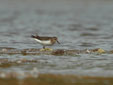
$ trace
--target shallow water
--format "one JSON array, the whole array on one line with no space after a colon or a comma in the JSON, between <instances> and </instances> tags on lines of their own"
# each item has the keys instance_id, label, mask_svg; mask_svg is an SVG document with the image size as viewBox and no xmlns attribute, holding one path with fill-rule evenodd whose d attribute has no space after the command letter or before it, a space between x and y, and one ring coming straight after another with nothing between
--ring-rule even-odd
<instances>
[{"instance_id":1,"label":"shallow water","mask_svg":"<svg viewBox=\"0 0 113 85\"><path fill-rule=\"evenodd\" d=\"M41 0L8 0L0 0L0 47L6 47L19 49L34 48L42 48L42 46L40 45L30 37L32 34L36 34L36 33L43 36L57 36L61 44L56 44L53 46L51 46L51 48L56 49L79 49L77 50L90 49L101 48L105 50L113 50L113 1L111 0L74 0L66 1L68 0L45 0L47 1ZM99 76L113 76L113 58L112 54L103 54L99 55L95 54L79 54L75 56L64 56L42 55L27 55L25 56L17 54L18 55L0 55L0 59L8 58L9 60L26 58L27 59L33 59L39 61L35 63L26 63L18 65L13 65L5 68L3 67L0 68L1 71L18 70L28 71L35 67L39 70L40 73L49 73L74 74L78 75Z\"/></svg>"}]
</instances>

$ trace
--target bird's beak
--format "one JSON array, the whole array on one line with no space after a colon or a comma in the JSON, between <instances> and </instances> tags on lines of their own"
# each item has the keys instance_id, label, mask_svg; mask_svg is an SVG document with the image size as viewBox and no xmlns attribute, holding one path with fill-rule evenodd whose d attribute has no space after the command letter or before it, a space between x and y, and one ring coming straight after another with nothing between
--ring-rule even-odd
<instances>
[{"instance_id":1,"label":"bird's beak","mask_svg":"<svg viewBox=\"0 0 113 85\"><path fill-rule=\"evenodd\" d=\"M57 39L57 43L60 44L60 43Z\"/></svg>"}]
</instances>

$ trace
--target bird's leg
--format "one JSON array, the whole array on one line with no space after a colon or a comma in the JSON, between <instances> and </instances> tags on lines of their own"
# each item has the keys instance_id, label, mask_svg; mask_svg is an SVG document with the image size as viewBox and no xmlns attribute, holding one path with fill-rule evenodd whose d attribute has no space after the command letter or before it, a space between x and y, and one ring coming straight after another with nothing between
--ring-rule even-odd
<instances>
[{"instance_id":1,"label":"bird's leg","mask_svg":"<svg viewBox=\"0 0 113 85\"><path fill-rule=\"evenodd\" d=\"M42 49L39 50L42 51L46 51L44 44Z\"/></svg>"},{"instance_id":2,"label":"bird's leg","mask_svg":"<svg viewBox=\"0 0 113 85\"><path fill-rule=\"evenodd\" d=\"M43 49L45 49L45 46L43 46Z\"/></svg>"},{"instance_id":3,"label":"bird's leg","mask_svg":"<svg viewBox=\"0 0 113 85\"><path fill-rule=\"evenodd\" d=\"M53 49L49 48L45 48L45 46L42 47L44 48L39 50L42 51L53 51Z\"/></svg>"}]
</instances>

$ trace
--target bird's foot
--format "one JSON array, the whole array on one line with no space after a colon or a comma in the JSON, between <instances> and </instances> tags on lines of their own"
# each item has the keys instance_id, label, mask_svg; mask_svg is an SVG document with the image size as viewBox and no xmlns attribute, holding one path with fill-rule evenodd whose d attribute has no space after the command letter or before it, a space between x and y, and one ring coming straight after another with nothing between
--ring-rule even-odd
<instances>
[{"instance_id":1,"label":"bird's foot","mask_svg":"<svg viewBox=\"0 0 113 85\"><path fill-rule=\"evenodd\" d=\"M44 48L40 49L40 51L53 51L53 49L49 48Z\"/></svg>"}]
</instances>

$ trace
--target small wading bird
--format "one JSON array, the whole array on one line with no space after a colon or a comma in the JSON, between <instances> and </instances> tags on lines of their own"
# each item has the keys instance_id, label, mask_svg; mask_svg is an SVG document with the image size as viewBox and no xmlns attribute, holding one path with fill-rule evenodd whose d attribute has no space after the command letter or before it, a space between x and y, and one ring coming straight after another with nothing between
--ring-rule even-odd
<instances>
[{"instance_id":1,"label":"small wading bird","mask_svg":"<svg viewBox=\"0 0 113 85\"><path fill-rule=\"evenodd\" d=\"M51 46L57 42L59 44L60 44L57 38L58 37L53 37L41 36L35 35L31 35L31 37L35 39L39 44L43 45L43 50L53 50L49 48L45 48L45 46Z\"/></svg>"}]
</instances>

